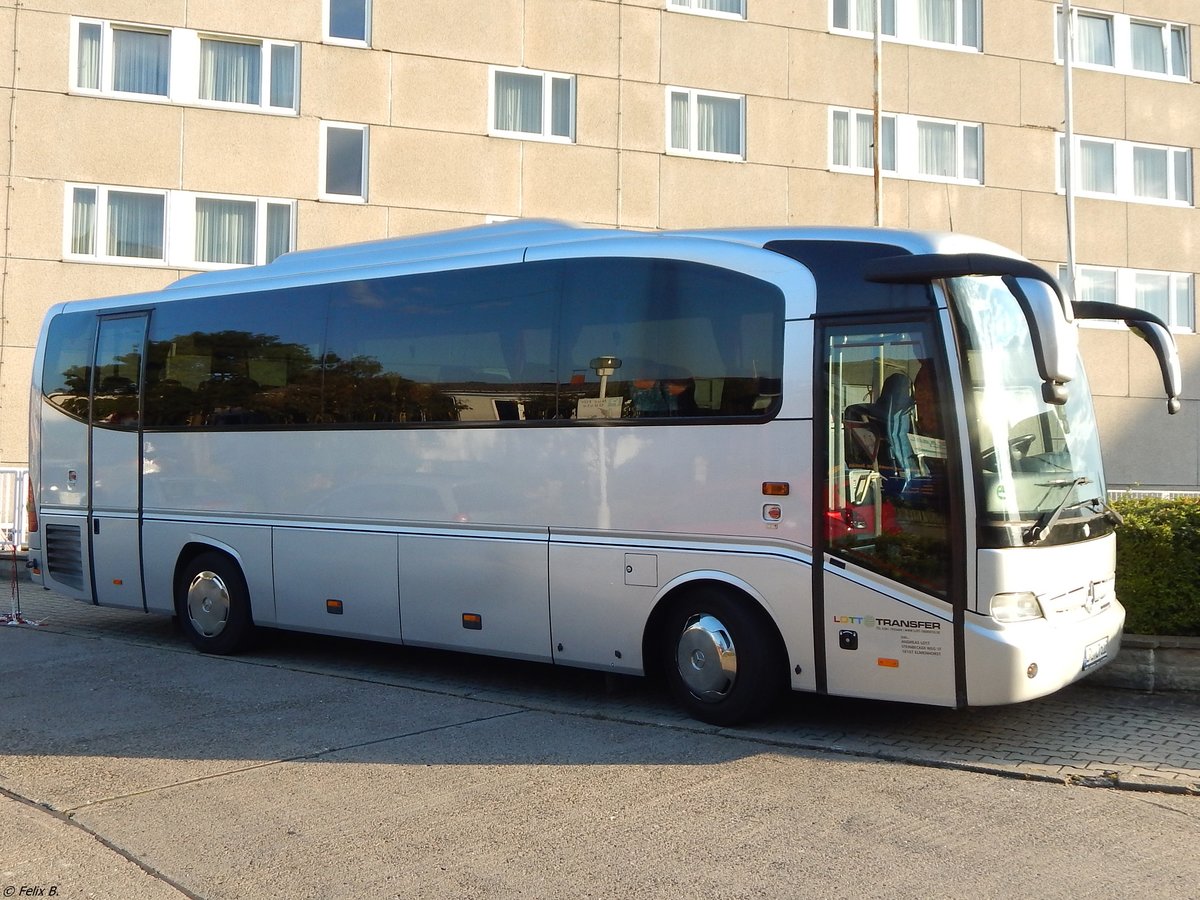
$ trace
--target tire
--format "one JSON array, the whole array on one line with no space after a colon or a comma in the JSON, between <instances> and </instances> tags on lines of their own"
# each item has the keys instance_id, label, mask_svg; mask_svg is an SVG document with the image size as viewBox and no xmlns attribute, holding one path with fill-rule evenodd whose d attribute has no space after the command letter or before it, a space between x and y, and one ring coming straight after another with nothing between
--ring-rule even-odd
<instances>
[{"instance_id":1,"label":"tire","mask_svg":"<svg viewBox=\"0 0 1200 900\"><path fill-rule=\"evenodd\" d=\"M192 644L201 652L222 655L235 653L247 645L254 631L250 608L250 597L241 568L228 556L215 550L199 554L185 569L178 583L176 605L179 621Z\"/></svg>"},{"instance_id":2,"label":"tire","mask_svg":"<svg viewBox=\"0 0 1200 900\"><path fill-rule=\"evenodd\" d=\"M784 657L777 632L753 601L718 586L706 585L693 589L676 603L666 617L662 648L668 684L677 702L695 719L721 726L737 725L762 716L773 706L785 684Z\"/></svg>"}]
</instances>

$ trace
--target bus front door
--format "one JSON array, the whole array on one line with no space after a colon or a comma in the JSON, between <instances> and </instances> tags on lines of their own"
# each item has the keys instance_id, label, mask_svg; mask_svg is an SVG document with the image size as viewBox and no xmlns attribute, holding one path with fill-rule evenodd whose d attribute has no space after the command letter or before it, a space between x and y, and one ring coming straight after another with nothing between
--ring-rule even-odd
<instances>
[{"instance_id":1,"label":"bus front door","mask_svg":"<svg viewBox=\"0 0 1200 900\"><path fill-rule=\"evenodd\" d=\"M824 689L830 694L900 700L957 706L956 651L956 610L950 598L958 578L952 545L961 516L954 514L944 421L948 420L938 388L939 360L932 323L914 322L831 325L824 330L824 377L828 430L823 453L827 479L818 489L823 516L817 610L815 639L824 649Z\"/></svg>"},{"instance_id":2,"label":"bus front door","mask_svg":"<svg viewBox=\"0 0 1200 900\"><path fill-rule=\"evenodd\" d=\"M144 610L140 530L141 498L141 436L143 355L148 319L146 313L100 318L91 383L90 457L91 486L88 526L95 603Z\"/></svg>"}]
</instances>

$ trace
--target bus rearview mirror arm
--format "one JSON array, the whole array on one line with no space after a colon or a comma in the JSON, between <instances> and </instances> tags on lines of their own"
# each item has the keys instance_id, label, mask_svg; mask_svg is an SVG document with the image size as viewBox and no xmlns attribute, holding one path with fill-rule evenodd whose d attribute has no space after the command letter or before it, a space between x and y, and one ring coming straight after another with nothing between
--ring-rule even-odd
<instances>
[{"instance_id":1,"label":"bus rearview mirror arm","mask_svg":"<svg viewBox=\"0 0 1200 900\"><path fill-rule=\"evenodd\" d=\"M1157 316L1147 311L1117 304L1092 301L1077 301L1073 304L1075 316L1081 319L1121 321L1152 348L1158 360L1166 394L1168 414L1175 414L1180 411L1182 386L1181 367L1176 344L1167 325Z\"/></svg>"},{"instance_id":2,"label":"bus rearview mirror arm","mask_svg":"<svg viewBox=\"0 0 1200 900\"><path fill-rule=\"evenodd\" d=\"M925 254L879 258L869 261L864 268L864 277L869 281L884 283L928 283L935 280L969 276L999 276L1017 301L1030 327L1036 366L1043 383L1043 398L1048 404L1063 405L1067 400L1067 383L1074 378L1077 352L1073 329L1068 329L1072 311L1055 279L1041 267L1025 259L984 253Z\"/></svg>"}]
</instances>

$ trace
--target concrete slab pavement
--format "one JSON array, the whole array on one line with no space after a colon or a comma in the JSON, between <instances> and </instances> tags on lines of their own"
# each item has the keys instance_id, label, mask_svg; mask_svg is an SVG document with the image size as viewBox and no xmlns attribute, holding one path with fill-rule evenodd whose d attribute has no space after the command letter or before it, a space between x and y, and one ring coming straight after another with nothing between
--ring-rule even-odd
<instances>
[{"instance_id":1,"label":"concrete slab pavement","mask_svg":"<svg viewBox=\"0 0 1200 900\"><path fill-rule=\"evenodd\" d=\"M339 676L346 684L333 694L326 685L304 700L309 713L334 723L344 707L390 734L387 710L363 709L353 690L354 682L388 684L428 692L439 716L474 715L469 701L655 725L695 732L722 733L776 745L1064 783L1200 795L1200 693L1145 693L1082 683L1040 700L1013 706L947 710L912 705L793 695L769 720L727 732L686 718L657 687L644 681L526 663L327 638L269 632L255 653L238 657L237 664L255 666L254 690L267 691L282 671ZM195 653L167 618L89 606L25 584L21 609L48 634L80 635L143 644L189 654ZM206 741L220 743L223 715L237 716L236 692L221 675L231 660L208 657L196 668L206 674L193 691L213 697L214 716L209 731L193 732L196 777L204 777ZM263 736L264 747L240 747L242 754L280 760L304 753L306 734ZM138 727L141 710L121 707L118 697L113 718L126 729ZM131 674L101 669L93 674L95 684L119 684ZM152 669L137 676L151 684L162 675ZM66 709L85 698L54 697ZM90 776L76 772L66 777L85 780Z\"/></svg>"}]
</instances>

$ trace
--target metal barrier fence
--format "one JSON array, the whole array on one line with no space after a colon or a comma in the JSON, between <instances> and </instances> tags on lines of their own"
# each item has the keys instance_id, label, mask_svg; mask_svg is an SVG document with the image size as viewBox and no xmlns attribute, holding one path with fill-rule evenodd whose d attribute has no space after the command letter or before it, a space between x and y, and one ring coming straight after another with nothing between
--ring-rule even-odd
<instances>
[{"instance_id":1,"label":"metal barrier fence","mask_svg":"<svg viewBox=\"0 0 1200 900\"><path fill-rule=\"evenodd\" d=\"M1196 491L1176 490L1146 490L1129 488L1131 489L1110 489L1109 494L1110 499L1162 499L1166 500L1181 499L1193 499L1200 498L1200 492Z\"/></svg>"},{"instance_id":2,"label":"metal barrier fence","mask_svg":"<svg viewBox=\"0 0 1200 900\"><path fill-rule=\"evenodd\" d=\"M9 549L13 545L22 550L27 546L26 524L27 526L26 507L29 474L26 468L0 468L0 549Z\"/></svg>"}]
</instances>

